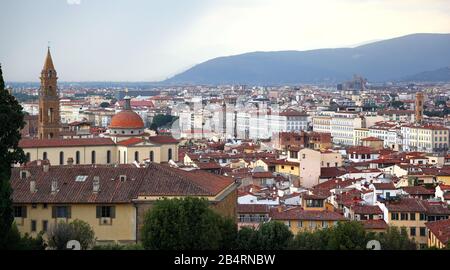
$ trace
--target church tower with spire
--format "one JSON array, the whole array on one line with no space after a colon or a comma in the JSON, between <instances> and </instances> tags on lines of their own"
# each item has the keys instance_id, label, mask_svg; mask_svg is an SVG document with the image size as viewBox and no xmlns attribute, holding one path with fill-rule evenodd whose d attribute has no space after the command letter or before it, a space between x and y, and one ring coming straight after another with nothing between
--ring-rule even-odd
<instances>
[{"instance_id":1,"label":"church tower with spire","mask_svg":"<svg viewBox=\"0 0 450 270\"><path fill-rule=\"evenodd\" d=\"M55 69L53 63L50 51L50 47L48 50L44 66L40 76L41 84L39 94L39 117L38 134L40 139L55 138L59 138L60 128L60 113L59 98L57 86L57 74Z\"/></svg>"}]
</instances>

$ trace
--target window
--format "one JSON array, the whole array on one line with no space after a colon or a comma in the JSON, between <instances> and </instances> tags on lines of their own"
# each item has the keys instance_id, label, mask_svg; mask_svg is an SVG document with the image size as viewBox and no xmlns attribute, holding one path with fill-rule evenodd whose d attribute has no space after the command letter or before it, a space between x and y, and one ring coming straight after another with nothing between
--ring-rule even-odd
<instances>
[{"instance_id":1,"label":"window","mask_svg":"<svg viewBox=\"0 0 450 270\"><path fill-rule=\"evenodd\" d=\"M420 227L420 236L426 236L426 228L424 227Z\"/></svg>"},{"instance_id":2,"label":"window","mask_svg":"<svg viewBox=\"0 0 450 270\"><path fill-rule=\"evenodd\" d=\"M47 209L48 208L48 204L46 203L44 203L43 206L44 209Z\"/></svg>"},{"instance_id":3,"label":"window","mask_svg":"<svg viewBox=\"0 0 450 270\"><path fill-rule=\"evenodd\" d=\"M70 206L54 206L52 209L52 218L70 218L71 216L71 211Z\"/></svg>"},{"instance_id":4,"label":"window","mask_svg":"<svg viewBox=\"0 0 450 270\"><path fill-rule=\"evenodd\" d=\"M285 221L285 225L289 227L291 227L291 223L289 219L288 221Z\"/></svg>"},{"instance_id":5,"label":"window","mask_svg":"<svg viewBox=\"0 0 450 270\"><path fill-rule=\"evenodd\" d=\"M48 221L47 220L43 220L42 223L42 230L45 232L47 232L48 228Z\"/></svg>"},{"instance_id":6,"label":"window","mask_svg":"<svg viewBox=\"0 0 450 270\"><path fill-rule=\"evenodd\" d=\"M295 167L291 166L291 170L294 170L294 168Z\"/></svg>"},{"instance_id":7,"label":"window","mask_svg":"<svg viewBox=\"0 0 450 270\"><path fill-rule=\"evenodd\" d=\"M36 209L37 208L37 204L35 203L32 204L32 209Z\"/></svg>"},{"instance_id":8,"label":"window","mask_svg":"<svg viewBox=\"0 0 450 270\"><path fill-rule=\"evenodd\" d=\"M398 213L391 213L391 220L398 220Z\"/></svg>"},{"instance_id":9,"label":"window","mask_svg":"<svg viewBox=\"0 0 450 270\"><path fill-rule=\"evenodd\" d=\"M419 218L419 220L424 221L422 220L426 220L426 215L424 213L420 213Z\"/></svg>"},{"instance_id":10,"label":"window","mask_svg":"<svg viewBox=\"0 0 450 270\"><path fill-rule=\"evenodd\" d=\"M172 148L168 149L168 160L171 160L172 158L172 149L170 149Z\"/></svg>"},{"instance_id":11,"label":"window","mask_svg":"<svg viewBox=\"0 0 450 270\"><path fill-rule=\"evenodd\" d=\"M314 221L310 221L309 224L311 226L308 226L312 229L316 227L316 222Z\"/></svg>"},{"instance_id":12,"label":"window","mask_svg":"<svg viewBox=\"0 0 450 270\"><path fill-rule=\"evenodd\" d=\"M78 164L80 164L80 151L76 151L75 163Z\"/></svg>"},{"instance_id":13,"label":"window","mask_svg":"<svg viewBox=\"0 0 450 270\"><path fill-rule=\"evenodd\" d=\"M124 150L123 155L123 163L124 163L128 162L126 160L126 153Z\"/></svg>"},{"instance_id":14,"label":"window","mask_svg":"<svg viewBox=\"0 0 450 270\"><path fill-rule=\"evenodd\" d=\"M303 222L302 221L298 221L297 225L299 228L303 227Z\"/></svg>"},{"instance_id":15,"label":"window","mask_svg":"<svg viewBox=\"0 0 450 270\"><path fill-rule=\"evenodd\" d=\"M14 217L25 218L27 217L27 213L26 209L27 210L26 206L14 206Z\"/></svg>"},{"instance_id":16,"label":"window","mask_svg":"<svg viewBox=\"0 0 450 270\"><path fill-rule=\"evenodd\" d=\"M328 222L326 221L322 221L322 227L324 228L328 228Z\"/></svg>"},{"instance_id":17,"label":"window","mask_svg":"<svg viewBox=\"0 0 450 270\"><path fill-rule=\"evenodd\" d=\"M99 218L115 218L115 207L113 206L97 206L96 211L96 217Z\"/></svg>"},{"instance_id":18,"label":"window","mask_svg":"<svg viewBox=\"0 0 450 270\"><path fill-rule=\"evenodd\" d=\"M43 158L41 159L46 160L47 160L47 152L43 152Z\"/></svg>"},{"instance_id":19,"label":"window","mask_svg":"<svg viewBox=\"0 0 450 270\"><path fill-rule=\"evenodd\" d=\"M416 228L414 227L410 227L410 236L416 236Z\"/></svg>"},{"instance_id":20,"label":"window","mask_svg":"<svg viewBox=\"0 0 450 270\"><path fill-rule=\"evenodd\" d=\"M323 207L323 200L306 200L306 206L309 207Z\"/></svg>"},{"instance_id":21,"label":"window","mask_svg":"<svg viewBox=\"0 0 450 270\"><path fill-rule=\"evenodd\" d=\"M139 152L137 151L135 151L134 155L134 159L135 161L139 162Z\"/></svg>"},{"instance_id":22,"label":"window","mask_svg":"<svg viewBox=\"0 0 450 270\"><path fill-rule=\"evenodd\" d=\"M93 151L91 153L91 164L95 164L96 162L96 153L97 152Z\"/></svg>"},{"instance_id":23,"label":"window","mask_svg":"<svg viewBox=\"0 0 450 270\"><path fill-rule=\"evenodd\" d=\"M64 152L62 151L60 151L59 156L59 164L62 165L64 164Z\"/></svg>"},{"instance_id":24,"label":"window","mask_svg":"<svg viewBox=\"0 0 450 270\"><path fill-rule=\"evenodd\" d=\"M410 213L410 220L415 220L415 213Z\"/></svg>"},{"instance_id":25,"label":"window","mask_svg":"<svg viewBox=\"0 0 450 270\"><path fill-rule=\"evenodd\" d=\"M31 156L29 152L27 152L26 155L26 160L27 162L31 161Z\"/></svg>"},{"instance_id":26,"label":"window","mask_svg":"<svg viewBox=\"0 0 450 270\"><path fill-rule=\"evenodd\" d=\"M152 163L154 160L154 152L152 151L150 151L149 158Z\"/></svg>"},{"instance_id":27,"label":"window","mask_svg":"<svg viewBox=\"0 0 450 270\"><path fill-rule=\"evenodd\" d=\"M302 154L302 158L305 159L306 158L306 154Z\"/></svg>"},{"instance_id":28,"label":"window","mask_svg":"<svg viewBox=\"0 0 450 270\"><path fill-rule=\"evenodd\" d=\"M37 229L36 220L31 220L31 232L36 232Z\"/></svg>"},{"instance_id":29,"label":"window","mask_svg":"<svg viewBox=\"0 0 450 270\"><path fill-rule=\"evenodd\" d=\"M109 149L107 152L107 162L106 160L107 164L109 164L111 163L111 152Z\"/></svg>"}]
</instances>

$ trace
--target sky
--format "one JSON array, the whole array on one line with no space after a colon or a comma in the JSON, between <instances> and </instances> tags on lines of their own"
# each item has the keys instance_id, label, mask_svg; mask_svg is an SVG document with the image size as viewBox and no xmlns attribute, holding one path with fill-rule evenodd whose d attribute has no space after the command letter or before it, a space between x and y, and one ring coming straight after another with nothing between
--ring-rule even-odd
<instances>
[{"instance_id":1,"label":"sky","mask_svg":"<svg viewBox=\"0 0 450 270\"><path fill-rule=\"evenodd\" d=\"M324 48L350 47L371 41L386 39L414 33L450 33L450 0L208 0L0 0L0 61L5 81L38 81L49 43L59 81L157 81L165 79L212 58L255 51L304 50Z\"/></svg>"}]
</instances>

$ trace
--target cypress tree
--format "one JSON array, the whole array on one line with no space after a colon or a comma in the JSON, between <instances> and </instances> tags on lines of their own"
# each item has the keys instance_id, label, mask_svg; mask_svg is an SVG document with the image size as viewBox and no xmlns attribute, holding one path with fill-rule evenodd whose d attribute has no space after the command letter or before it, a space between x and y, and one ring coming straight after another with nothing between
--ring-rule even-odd
<instances>
[{"instance_id":1,"label":"cypress tree","mask_svg":"<svg viewBox=\"0 0 450 270\"><path fill-rule=\"evenodd\" d=\"M24 126L24 115L22 111L22 108L14 96L9 93L5 88L3 78L1 64L0 66L0 249L7 249L8 247L7 239L12 227L13 219L12 199L11 197L12 191L10 183L11 171L11 165L19 162L21 163L25 161L25 156L22 149L18 146L21 136L20 131Z\"/></svg>"}]
</instances>

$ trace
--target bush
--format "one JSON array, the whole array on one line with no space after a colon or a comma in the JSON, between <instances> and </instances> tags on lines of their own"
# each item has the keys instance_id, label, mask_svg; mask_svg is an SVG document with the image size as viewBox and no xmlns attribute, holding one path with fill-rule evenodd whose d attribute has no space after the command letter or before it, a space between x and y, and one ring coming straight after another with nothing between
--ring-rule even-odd
<instances>
[{"instance_id":1,"label":"bush","mask_svg":"<svg viewBox=\"0 0 450 270\"><path fill-rule=\"evenodd\" d=\"M152 209L146 215L142 231L142 242L145 249L167 250L216 250L220 248L230 249L233 241L236 236L236 230L231 222L226 220L209 208L209 203L206 199L193 198L190 197L182 199L165 199L157 201Z\"/></svg>"},{"instance_id":2,"label":"bush","mask_svg":"<svg viewBox=\"0 0 450 270\"><path fill-rule=\"evenodd\" d=\"M49 247L59 250L63 250L67 249L67 242L71 240L76 240L81 244L81 249L86 250L93 246L95 242L95 237L94 232L88 223L81 220L76 219L70 223L62 222L55 225L51 226L48 232L48 241Z\"/></svg>"}]
</instances>

